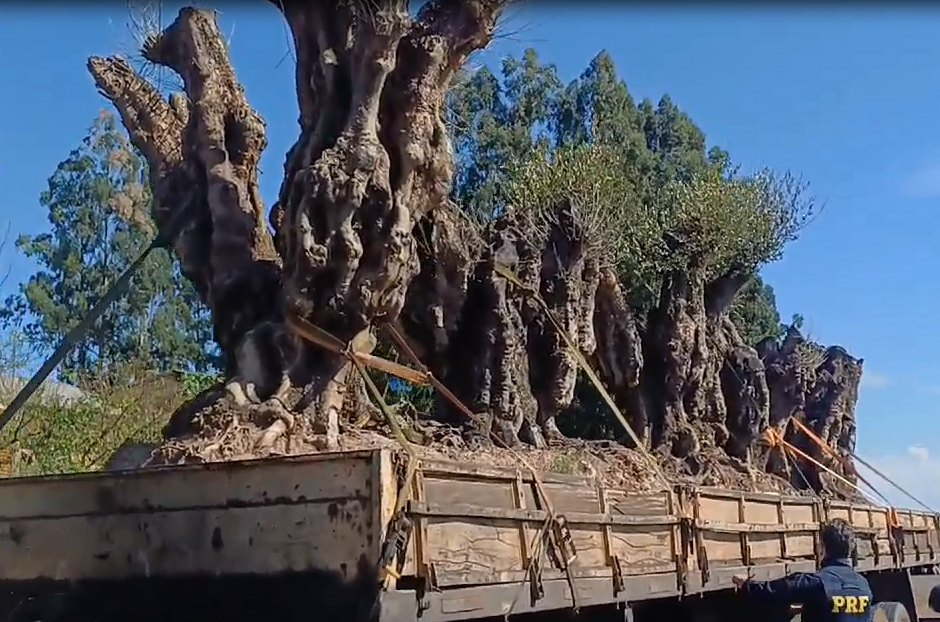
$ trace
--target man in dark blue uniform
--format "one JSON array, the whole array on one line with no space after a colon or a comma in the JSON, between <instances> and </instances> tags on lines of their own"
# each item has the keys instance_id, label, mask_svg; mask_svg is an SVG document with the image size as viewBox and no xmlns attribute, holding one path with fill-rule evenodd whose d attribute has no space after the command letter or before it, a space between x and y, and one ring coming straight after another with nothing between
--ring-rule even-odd
<instances>
[{"instance_id":1,"label":"man in dark blue uniform","mask_svg":"<svg viewBox=\"0 0 940 622\"><path fill-rule=\"evenodd\" d=\"M872 594L868 581L853 569L851 560L855 539L851 526L843 519L834 519L822 527L820 537L824 555L821 569L815 573L795 573L777 580L760 582L737 576L733 577L733 584L747 595L763 600L769 605L802 604L802 622L867 622L871 620Z\"/></svg>"}]
</instances>

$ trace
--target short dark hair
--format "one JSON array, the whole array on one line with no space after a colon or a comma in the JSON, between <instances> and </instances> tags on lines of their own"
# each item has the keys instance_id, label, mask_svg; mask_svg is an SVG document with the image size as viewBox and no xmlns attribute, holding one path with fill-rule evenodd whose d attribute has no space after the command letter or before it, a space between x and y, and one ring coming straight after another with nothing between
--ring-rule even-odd
<instances>
[{"instance_id":1,"label":"short dark hair","mask_svg":"<svg viewBox=\"0 0 940 622\"><path fill-rule=\"evenodd\" d=\"M933 587L930 593L929 598L929 605L931 609L935 612L940 613L940 585L938 585Z\"/></svg>"},{"instance_id":2,"label":"short dark hair","mask_svg":"<svg viewBox=\"0 0 940 622\"><path fill-rule=\"evenodd\" d=\"M835 518L824 524L821 530L821 538L825 551L827 557L838 559L851 557L855 546L855 534L850 524L842 518Z\"/></svg>"}]
</instances>

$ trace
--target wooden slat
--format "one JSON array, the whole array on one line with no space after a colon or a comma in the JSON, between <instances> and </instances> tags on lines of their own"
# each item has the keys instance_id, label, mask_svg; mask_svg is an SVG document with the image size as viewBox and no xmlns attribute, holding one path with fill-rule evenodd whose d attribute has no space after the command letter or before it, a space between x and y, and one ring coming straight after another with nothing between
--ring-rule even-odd
<instances>
[{"instance_id":1,"label":"wooden slat","mask_svg":"<svg viewBox=\"0 0 940 622\"><path fill-rule=\"evenodd\" d=\"M0 580L54 579L59 580L113 579L140 576L150 577L233 573L279 574L286 571L331 570L352 580L358 559L377 561L383 535L382 510L374 505L380 497L374 489L387 480L388 456L378 451L308 459L280 460L198 468L157 469L126 474L16 480L0 484Z\"/></svg>"},{"instance_id":2,"label":"wooden slat","mask_svg":"<svg viewBox=\"0 0 940 622\"><path fill-rule=\"evenodd\" d=\"M369 451L111 474L12 480L0 483L0 579L48 578L75 579L234 573L272 574L290 570L331 569L350 577L359 559L376 560L398 497L389 452ZM902 529L889 530L887 508L861 504L701 488L638 494L605 488L590 478L548 474L539 479L556 513L565 517L577 554L571 570L576 578L613 580L613 558L617 558L624 578L652 577L680 587L685 577L710 590L736 569L749 564L760 577L792 565L815 563L819 521L841 516L852 523L858 535L859 568L883 568L940 563L940 517L925 512L897 511ZM531 472L433 461L422 465L414 480L409 506L414 528L405 555L403 577L426 577L440 590L522 581L532 555L532 540L549 517ZM563 580L562 571L544 555L543 581ZM895 535L901 544L897 561L890 555Z\"/></svg>"},{"instance_id":3,"label":"wooden slat","mask_svg":"<svg viewBox=\"0 0 940 622\"><path fill-rule=\"evenodd\" d=\"M818 523L761 524L751 523L730 523L718 521L702 520L694 521L694 526L702 530L719 533L767 533L776 534L796 532L806 532L815 533L819 528Z\"/></svg>"},{"instance_id":4,"label":"wooden slat","mask_svg":"<svg viewBox=\"0 0 940 622\"><path fill-rule=\"evenodd\" d=\"M436 583L441 589L479 582L501 583L522 580L530 555L522 527L528 524L528 533L535 535L549 517L536 492L534 481L525 478L523 473L512 473L492 468L482 469L473 474L463 467L449 473L440 463L429 472L423 469L425 499L409 504L410 515L425 522L423 541L427 562L433 566ZM596 483L581 479L546 478L541 485L556 514L563 515L569 527L577 555L573 563L575 572L589 576L611 576L611 557L619 557L624 575L638 575L676 571L674 532L680 518L668 513L670 492L645 495L631 495L598 487ZM558 570L547 556L543 560L542 576L545 580ZM525 486L524 494L519 494L520 481Z\"/></svg>"},{"instance_id":5,"label":"wooden slat","mask_svg":"<svg viewBox=\"0 0 940 622\"><path fill-rule=\"evenodd\" d=\"M543 523L549 516L547 511L539 510L482 507L466 504L433 504L413 501L408 504L408 510L411 515L425 517L481 519L524 521L535 523ZM633 516L593 514L566 512L562 514L570 525L589 525L593 526L610 525L633 526L663 526L679 524L679 517L669 516L660 517L654 516Z\"/></svg>"},{"instance_id":6,"label":"wooden slat","mask_svg":"<svg viewBox=\"0 0 940 622\"><path fill-rule=\"evenodd\" d=\"M106 516L180 510L211 509L241 506L303 503L310 499L344 499L367 496L364 486L369 480L374 452L349 452L252 461L158 468L120 473L94 473L66 476L6 479L0 483L0 521L97 515Z\"/></svg>"}]
</instances>

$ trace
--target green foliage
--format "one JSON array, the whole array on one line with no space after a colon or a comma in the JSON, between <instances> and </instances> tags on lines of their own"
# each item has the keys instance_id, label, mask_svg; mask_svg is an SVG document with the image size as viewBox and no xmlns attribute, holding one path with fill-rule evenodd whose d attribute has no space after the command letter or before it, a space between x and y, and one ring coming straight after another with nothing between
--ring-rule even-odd
<instances>
[{"instance_id":1,"label":"green foliage","mask_svg":"<svg viewBox=\"0 0 940 622\"><path fill-rule=\"evenodd\" d=\"M529 159L513 165L504 185L505 200L518 211L528 226L522 228L538 243L546 239L548 229L556 214L555 207L564 199L577 198L576 207L592 252L614 265L649 254L638 247L653 238L631 227L631 222L648 221L640 213L644 207L636 200L633 185L627 177L619 174L616 166L610 166L620 158L616 152L603 146L576 145L560 147L549 153L538 151Z\"/></svg>"},{"instance_id":2,"label":"green foliage","mask_svg":"<svg viewBox=\"0 0 940 622\"><path fill-rule=\"evenodd\" d=\"M720 169L711 168L697 174L687 181L674 181L666 187L660 204L665 207L661 211L667 243L664 254L658 259L664 270L682 269L694 262L703 263L709 277L717 277L729 271L754 271L762 265L779 258L784 245L795 237L812 213L812 202L803 201L804 185L788 175L779 178L769 171L743 178L734 174L724 175Z\"/></svg>"},{"instance_id":3,"label":"green foliage","mask_svg":"<svg viewBox=\"0 0 940 622\"><path fill-rule=\"evenodd\" d=\"M40 267L21 287L19 293L9 299L0 317L6 327L20 327L30 340L48 350L58 344L64 334L87 314L118 276L148 245L155 231L149 213L150 198L147 170L142 160L116 126L112 115L102 112L81 144L57 167L39 201L48 212L50 231L35 235L21 235L16 242L17 248ZM155 370L186 369L205 371L212 368L215 362L210 350L211 327L207 313L199 304L192 286L182 277L171 256L162 249L151 254L125 296L112 306L64 360L60 376L75 382L87 376L116 383L127 382L129 362Z\"/></svg>"},{"instance_id":4,"label":"green foliage","mask_svg":"<svg viewBox=\"0 0 940 622\"><path fill-rule=\"evenodd\" d=\"M83 379L84 388L81 392L72 387L67 395L60 384L48 382L30 399L9 425L0 432L0 475L41 475L76 472L101 469L113 453L126 441L149 442L158 441L169 413L188 398L183 386L169 375L155 375L133 362L127 372L141 379L122 387L88 378ZM22 334L14 332L0 340L0 409L11 400L22 383L11 382L13 378L21 375L30 352L29 339Z\"/></svg>"},{"instance_id":5,"label":"green foliage","mask_svg":"<svg viewBox=\"0 0 940 622\"><path fill-rule=\"evenodd\" d=\"M756 344L766 338L778 340L784 336L785 326L781 323L773 289L763 281L759 275L754 275L741 290L732 305L730 311L731 316L739 330L743 339L750 344Z\"/></svg>"},{"instance_id":6,"label":"green foliage","mask_svg":"<svg viewBox=\"0 0 940 622\"><path fill-rule=\"evenodd\" d=\"M553 65L542 65L532 49L520 59L506 59L498 76L485 67L463 77L449 93L448 108L458 166L453 197L471 214L489 218L508 205L530 221L529 231L539 235L550 221L551 209L560 198L571 198L592 238L598 256L616 265L627 286L630 302L642 308L657 304L660 278L668 271L687 268L693 260L704 266L710 278L731 270L755 273L766 263L774 261L812 215L814 204L804 196L805 186L798 178L766 171L744 176L732 166L729 154L716 146L708 148L703 131L665 94L655 106L649 99L636 104L606 51L599 54L580 77L564 87ZM782 331L771 288L756 277L763 294L753 289L742 291L731 315L750 341Z\"/></svg>"},{"instance_id":7,"label":"green foliage","mask_svg":"<svg viewBox=\"0 0 940 622\"><path fill-rule=\"evenodd\" d=\"M194 398L203 392L222 382L223 379L220 373L213 373L193 371L182 371L179 375L181 386L181 394L186 399L190 399Z\"/></svg>"}]
</instances>

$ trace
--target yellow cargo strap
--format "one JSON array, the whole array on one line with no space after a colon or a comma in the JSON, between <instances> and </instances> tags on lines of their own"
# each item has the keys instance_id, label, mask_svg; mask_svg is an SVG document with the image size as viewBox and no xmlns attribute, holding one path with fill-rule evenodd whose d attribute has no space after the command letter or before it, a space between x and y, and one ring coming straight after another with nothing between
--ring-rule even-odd
<instances>
[{"instance_id":1,"label":"yellow cargo strap","mask_svg":"<svg viewBox=\"0 0 940 622\"><path fill-rule=\"evenodd\" d=\"M77 325L70 329L53 352L20 390L11 402L0 414L0 431L4 428L54 370L76 345L82 341L86 333L103 314L111 304L125 294L133 278L153 251L166 246L166 237L174 238L183 223L182 216L186 210L179 210L170 220L166 227L167 237L157 234L135 261L124 271L103 296Z\"/></svg>"},{"instance_id":2,"label":"yellow cargo strap","mask_svg":"<svg viewBox=\"0 0 940 622\"><path fill-rule=\"evenodd\" d=\"M796 428L800 430L821 449L825 453L838 462L842 462L843 458L834 450L814 433L811 429L799 420L795 418L790 418ZM879 498L884 502L886 506L891 506L891 502L872 484L860 474L856 474L859 480L867 486Z\"/></svg>"},{"instance_id":3,"label":"yellow cargo strap","mask_svg":"<svg viewBox=\"0 0 940 622\"><path fill-rule=\"evenodd\" d=\"M538 292L532 288L527 286L505 265L496 263L494 267L495 271L518 289L537 303L555 330L565 343L570 352L574 356L582 370L589 379L621 426L631 438L637 449L649 463L651 467L667 490L671 490L672 486L664 474L659 464L650 453L631 427L600 379L582 354L580 349L573 341L555 317L549 306Z\"/></svg>"},{"instance_id":4,"label":"yellow cargo strap","mask_svg":"<svg viewBox=\"0 0 940 622\"><path fill-rule=\"evenodd\" d=\"M937 512L891 479L879 470L853 452L846 452L853 458L900 491L903 494L930 512L936 514ZM827 453L838 461L842 458L807 426L797 419L792 419L796 426ZM858 478L871 488L877 495L883 499L888 506L892 505L874 486L858 473Z\"/></svg>"},{"instance_id":5,"label":"yellow cargo strap","mask_svg":"<svg viewBox=\"0 0 940 622\"><path fill-rule=\"evenodd\" d=\"M840 481L856 490L861 491L858 485L852 482L785 440L779 430L771 427L766 429L764 433L764 438L770 446L780 446L827 472Z\"/></svg>"},{"instance_id":6,"label":"yellow cargo strap","mask_svg":"<svg viewBox=\"0 0 940 622\"><path fill-rule=\"evenodd\" d=\"M286 324L300 337L333 353L347 358L362 378L370 397L382 412L394 438L406 454L406 473L399 493L393 518L393 522L401 520L401 514L411 497L414 479L419 467L419 459L412 445L405 435L396 417L385 401L383 396L366 370L367 365L408 381L422 384L424 379L414 370L390 361L357 350L358 335L348 344L343 344L341 340L304 319L293 315L286 317ZM382 565L381 571L399 580L400 576L394 565L394 558L378 560ZM380 577L380 581L384 581L384 577Z\"/></svg>"}]
</instances>

